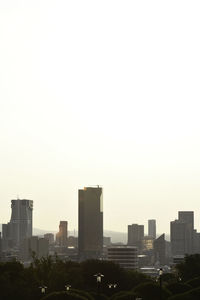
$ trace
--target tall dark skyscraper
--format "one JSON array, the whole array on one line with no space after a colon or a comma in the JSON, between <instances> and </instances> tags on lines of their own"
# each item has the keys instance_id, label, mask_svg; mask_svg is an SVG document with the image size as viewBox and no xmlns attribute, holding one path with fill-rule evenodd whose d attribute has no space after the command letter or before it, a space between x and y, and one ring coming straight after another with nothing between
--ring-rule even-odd
<instances>
[{"instance_id":1,"label":"tall dark skyscraper","mask_svg":"<svg viewBox=\"0 0 200 300\"><path fill-rule=\"evenodd\" d=\"M65 246L65 247L67 246L68 232L68 222L66 221L60 221L59 230L59 231L56 235L56 242L61 246Z\"/></svg>"},{"instance_id":2,"label":"tall dark skyscraper","mask_svg":"<svg viewBox=\"0 0 200 300\"><path fill-rule=\"evenodd\" d=\"M172 249L172 254L175 255L179 255L192 254L194 250L194 243L193 239L194 233L194 212L192 211L179 211L178 214L178 220L172 221L170 224L171 245Z\"/></svg>"},{"instance_id":3,"label":"tall dark skyscraper","mask_svg":"<svg viewBox=\"0 0 200 300\"><path fill-rule=\"evenodd\" d=\"M150 219L152 220L148 220L148 236L152 237L152 238L156 239L156 220L154 219Z\"/></svg>"},{"instance_id":4,"label":"tall dark skyscraper","mask_svg":"<svg viewBox=\"0 0 200 300\"><path fill-rule=\"evenodd\" d=\"M22 241L26 238L28 238L32 236L32 221L33 201L31 200L21 199L16 199L18 200L11 200L11 210L12 208L10 222L6 224L3 224L2 228L3 230L3 242L7 242L7 246L11 246L12 247L16 246L19 247Z\"/></svg>"},{"instance_id":5,"label":"tall dark skyscraper","mask_svg":"<svg viewBox=\"0 0 200 300\"><path fill-rule=\"evenodd\" d=\"M128 225L128 245L130 246L134 246L138 247L139 252L142 251L143 246L144 232L144 225L132 224L133 225Z\"/></svg>"},{"instance_id":6,"label":"tall dark skyscraper","mask_svg":"<svg viewBox=\"0 0 200 300\"><path fill-rule=\"evenodd\" d=\"M82 260L93 258L98 258L101 256L103 248L103 192L101 187L97 186L98 187L86 187L83 189L79 190L78 194L79 200L79 222L78 227L79 233L78 240L79 258Z\"/></svg>"}]
</instances>

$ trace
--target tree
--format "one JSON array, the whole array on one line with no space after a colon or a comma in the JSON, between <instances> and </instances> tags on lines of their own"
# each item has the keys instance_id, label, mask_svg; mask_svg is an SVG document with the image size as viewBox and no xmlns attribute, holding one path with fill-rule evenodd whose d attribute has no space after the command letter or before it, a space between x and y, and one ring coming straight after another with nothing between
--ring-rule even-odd
<instances>
[{"instance_id":1,"label":"tree","mask_svg":"<svg viewBox=\"0 0 200 300\"><path fill-rule=\"evenodd\" d=\"M137 294L144 300L159 300L160 298L160 287L158 284L147 282L148 283L143 283L134 288L133 291ZM168 298L171 294L166 288L162 288L162 299L164 300Z\"/></svg>"},{"instance_id":2,"label":"tree","mask_svg":"<svg viewBox=\"0 0 200 300\"><path fill-rule=\"evenodd\" d=\"M192 288L189 284L185 284L180 282L174 282L176 283L171 283L166 286L169 291L170 291L172 295L184 293L192 289Z\"/></svg>"},{"instance_id":3,"label":"tree","mask_svg":"<svg viewBox=\"0 0 200 300\"><path fill-rule=\"evenodd\" d=\"M187 281L191 279L196 277L200 277L200 254L195 254L193 255L186 255L183 262L179 264L176 265L176 269L178 273L178 274L182 279L183 281Z\"/></svg>"},{"instance_id":4,"label":"tree","mask_svg":"<svg viewBox=\"0 0 200 300\"><path fill-rule=\"evenodd\" d=\"M196 288L198 289L193 289L185 293L176 295L169 298L168 300L199 300L200 298L200 288Z\"/></svg>"},{"instance_id":5,"label":"tree","mask_svg":"<svg viewBox=\"0 0 200 300\"><path fill-rule=\"evenodd\" d=\"M54 292L50 294L49 294L42 298L42 300L87 300L87 298L77 294L78 293L64 292Z\"/></svg>"}]
</instances>

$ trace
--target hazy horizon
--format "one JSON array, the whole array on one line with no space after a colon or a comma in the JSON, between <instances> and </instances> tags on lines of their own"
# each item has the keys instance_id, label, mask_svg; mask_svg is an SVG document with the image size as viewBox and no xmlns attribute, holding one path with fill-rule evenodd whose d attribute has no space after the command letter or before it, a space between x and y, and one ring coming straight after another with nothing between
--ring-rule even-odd
<instances>
[{"instance_id":1,"label":"hazy horizon","mask_svg":"<svg viewBox=\"0 0 200 300\"><path fill-rule=\"evenodd\" d=\"M39 228L58 228L60 220L68 220L70 231L78 227L78 189L92 185L99 185L103 186L104 228L115 231L127 232L127 225L135 223L144 224L147 232L147 219L157 219L157 232L170 233L170 222L177 218L179 210L189 210L195 212L195 229L200 230L200 213L199 209L200 189L200 123L199 112L200 88L200 45L199 36L200 20L199 15L200 3L196 1L97 1L9 0L1 0L0 5L0 131L1 184L0 195L1 206L0 223L9 223L11 213L10 199L21 198L34 200L33 226Z\"/></svg>"}]
</instances>

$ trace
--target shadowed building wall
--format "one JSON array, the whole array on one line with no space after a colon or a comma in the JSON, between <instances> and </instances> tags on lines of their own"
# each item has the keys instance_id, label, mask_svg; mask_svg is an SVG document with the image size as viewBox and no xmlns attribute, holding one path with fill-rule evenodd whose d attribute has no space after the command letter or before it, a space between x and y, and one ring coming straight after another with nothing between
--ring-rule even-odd
<instances>
[{"instance_id":1,"label":"shadowed building wall","mask_svg":"<svg viewBox=\"0 0 200 300\"><path fill-rule=\"evenodd\" d=\"M79 190L78 194L79 200L79 231L78 242L79 256L80 260L83 260L93 258L98 258L102 255L103 245L103 195L102 188L98 187L86 187L83 189Z\"/></svg>"}]
</instances>

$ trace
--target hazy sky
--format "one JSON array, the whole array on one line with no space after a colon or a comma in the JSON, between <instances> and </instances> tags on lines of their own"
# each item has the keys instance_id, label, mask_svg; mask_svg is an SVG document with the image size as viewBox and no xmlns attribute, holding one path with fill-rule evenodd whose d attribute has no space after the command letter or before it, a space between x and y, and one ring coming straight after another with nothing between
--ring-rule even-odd
<instances>
[{"instance_id":1,"label":"hazy sky","mask_svg":"<svg viewBox=\"0 0 200 300\"><path fill-rule=\"evenodd\" d=\"M140 1L111 1L23 0L0 0L0 205L0 224L10 221L10 200L18 197L34 200L34 227L45 229L57 229L60 220L68 220L70 230L78 227L78 189L85 186L98 184L104 187L104 228L119 231L126 231L128 224L137 223L146 225L149 218L156 218L159 233L169 232L169 222L177 217L177 210L195 210L195 227L200 231L200 46L200 1Z\"/></svg>"}]
</instances>

